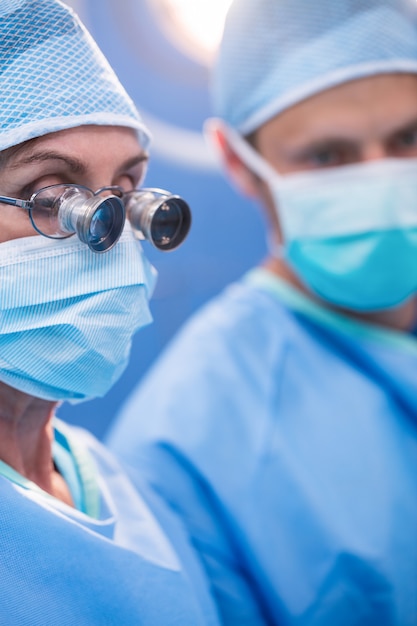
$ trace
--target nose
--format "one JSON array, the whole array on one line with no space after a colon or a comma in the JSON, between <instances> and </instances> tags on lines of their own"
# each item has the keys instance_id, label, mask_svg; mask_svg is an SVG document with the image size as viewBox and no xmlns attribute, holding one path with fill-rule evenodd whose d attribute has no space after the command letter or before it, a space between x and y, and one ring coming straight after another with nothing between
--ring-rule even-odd
<instances>
[{"instance_id":1,"label":"nose","mask_svg":"<svg viewBox=\"0 0 417 626\"><path fill-rule=\"evenodd\" d=\"M111 195L115 195L119 197L123 196L123 189L120 187L116 185L112 185L108 186L104 186L97 189L94 193L94 195L104 195L106 196Z\"/></svg>"},{"instance_id":2,"label":"nose","mask_svg":"<svg viewBox=\"0 0 417 626\"><path fill-rule=\"evenodd\" d=\"M361 161L368 162L379 160L390 157L389 152L384 142L376 140L377 141L370 142L364 145L362 149Z\"/></svg>"}]
</instances>

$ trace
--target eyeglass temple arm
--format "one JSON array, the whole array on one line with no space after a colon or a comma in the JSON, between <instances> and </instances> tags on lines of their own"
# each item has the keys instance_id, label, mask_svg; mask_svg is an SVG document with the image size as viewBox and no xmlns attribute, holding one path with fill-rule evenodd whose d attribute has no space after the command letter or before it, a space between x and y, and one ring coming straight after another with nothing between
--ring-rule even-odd
<instances>
[{"instance_id":1,"label":"eyeglass temple arm","mask_svg":"<svg viewBox=\"0 0 417 626\"><path fill-rule=\"evenodd\" d=\"M9 205L16 206L20 208L26 209L30 209L32 205L31 201L25 200L4 196L0 196L0 203L3 203Z\"/></svg>"}]
</instances>

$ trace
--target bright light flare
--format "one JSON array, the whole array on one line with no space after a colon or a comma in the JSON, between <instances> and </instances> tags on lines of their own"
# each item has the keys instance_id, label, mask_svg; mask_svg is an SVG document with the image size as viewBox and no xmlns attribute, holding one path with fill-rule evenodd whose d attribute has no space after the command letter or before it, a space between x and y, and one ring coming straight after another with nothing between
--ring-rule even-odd
<instances>
[{"instance_id":1,"label":"bright light flare","mask_svg":"<svg viewBox=\"0 0 417 626\"><path fill-rule=\"evenodd\" d=\"M209 64L217 50L222 34L225 17L232 0L154 0L154 4L159 8L160 15L170 38L174 40L176 45L189 55L194 57L205 64Z\"/></svg>"}]
</instances>

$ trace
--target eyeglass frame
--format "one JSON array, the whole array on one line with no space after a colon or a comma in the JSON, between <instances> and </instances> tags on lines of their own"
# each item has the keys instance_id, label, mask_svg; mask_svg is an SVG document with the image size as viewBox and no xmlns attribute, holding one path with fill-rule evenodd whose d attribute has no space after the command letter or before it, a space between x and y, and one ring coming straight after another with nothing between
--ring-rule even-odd
<instances>
[{"instance_id":1,"label":"eyeglass frame","mask_svg":"<svg viewBox=\"0 0 417 626\"><path fill-rule=\"evenodd\" d=\"M137 188L126 191L120 186L114 185L104 186L95 191L88 187L72 183L59 183L43 187L34 192L28 200L5 196L0 196L0 203L21 208L28 211L30 220L35 232L49 239L63 239L71 237L75 234L95 252L107 251L117 242L118 236L108 245L101 247L90 245L89 241L76 229L66 235L57 236L45 234L37 227L32 214L36 197L46 190L58 187L89 191L94 198L105 191L114 192L108 197L119 200L123 213L123 223L128 216L136 238L149 240L153 246L162 251L168 251L177 248L187 236L191 225L191 212L187 203L179 196L162 189L154 188ZM172 209L176 210L176 221L172 235L154 235L158 228L158 222L164 228L165 219L160 220L160 216ZM129 196L134 197L136 196L134 206L129 206Z\"/></svg>"},{"instance_id":2,"label":"eyeglass frame","mask_svg":"<svg viewBox=\"0 0 417 626\"><path fill-rule=\"evenodd\" d=\"M125 204L122 197L136 190L125 191L122 187L116 185L104 186L95 191L86 186L73 183L58 183L53 185L48 185L39 189L33 193L29 199L27 200L6 196L0 196L0 204L4 204L21 208L28 211L30 221L34 230L42 236L52 239L63 239L68 238L76 234L76 229L74 232L70 232L68 235L56 236L49 235L44 233L37 227L32 215L35 200L38 195L46 190L58 187L63 188L71 188L89 191L95 196L96 196L105 191L111 191L114 195L122 200L123 204Z\"/></svg>"}]
</instances>

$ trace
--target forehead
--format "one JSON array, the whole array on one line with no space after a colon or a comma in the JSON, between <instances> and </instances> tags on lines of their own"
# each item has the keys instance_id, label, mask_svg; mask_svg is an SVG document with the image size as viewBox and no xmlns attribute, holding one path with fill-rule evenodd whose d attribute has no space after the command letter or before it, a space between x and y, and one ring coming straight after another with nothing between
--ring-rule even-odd
<instances>
[{"instance_id":1,"label":"forehead","mask_svg":"<svg viewBox=\"0 0 417 626\"><path fill-rule=\"evenodd\" d=\"M395 127L417 117L417 75L409 74L386 74L354 80L321 92L291 107L268 121L258 129L258 133L272 135L283 140L313 135L319 139L322 134L338 132L354 132L360 133L387 129L391 125Z\"/></svg>"}]
</instances>

